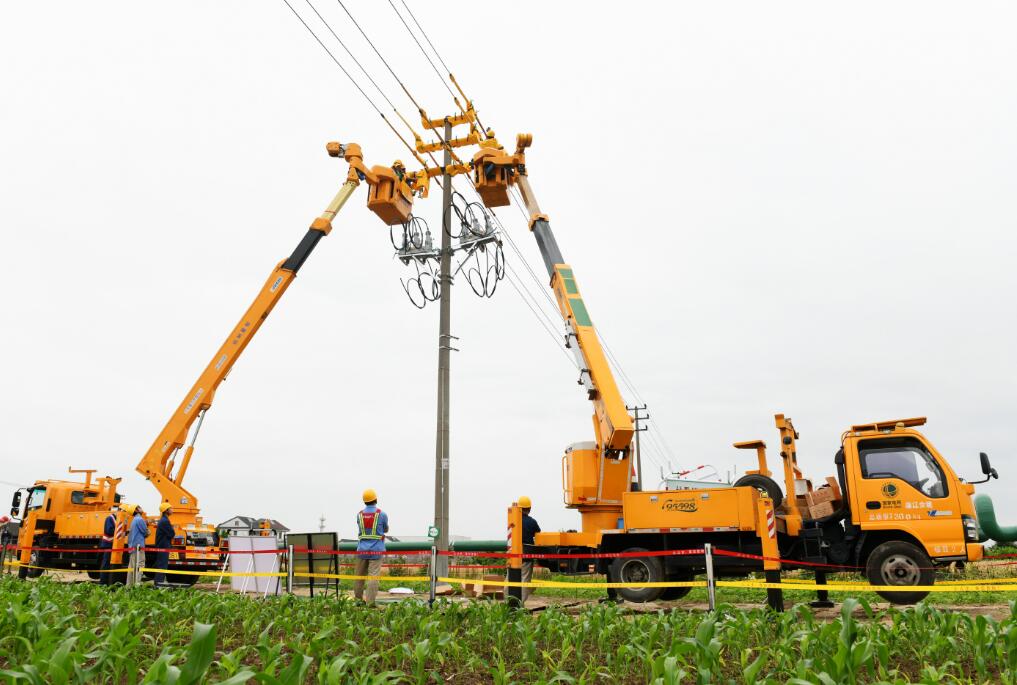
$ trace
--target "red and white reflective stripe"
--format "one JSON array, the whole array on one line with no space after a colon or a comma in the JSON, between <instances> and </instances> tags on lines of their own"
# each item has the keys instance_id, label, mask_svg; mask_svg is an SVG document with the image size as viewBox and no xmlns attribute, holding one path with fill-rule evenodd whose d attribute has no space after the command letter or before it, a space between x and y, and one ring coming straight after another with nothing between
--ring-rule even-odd
<instances>
[{"instance_id":1,"label":"red and white reflective stripe","mask_svg":"<svg viewBox=\"0 0 1017 685\"><path fill-rule=\"evenodd\" d=\"M774 538L776 533L775 517L774 512L772 508L768 508L766 512L768 538Z\"/></svg>"}]
</instances>

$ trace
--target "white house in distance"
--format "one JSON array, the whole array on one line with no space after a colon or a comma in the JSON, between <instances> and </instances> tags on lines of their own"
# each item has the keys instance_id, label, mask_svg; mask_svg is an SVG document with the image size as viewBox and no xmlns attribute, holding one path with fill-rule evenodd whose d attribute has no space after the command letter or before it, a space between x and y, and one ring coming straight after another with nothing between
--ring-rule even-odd
<instances>
[{"instance_id":1,"label":"white house in distance","mask_svg":"<svg viewBox=\"0 0 1017 685\"><path fill-rule=\"evenodd\" d=\"M268 520L270 530L280 545L284 544L285 534L291 530L276 520L259 518L237 515L215 526L221 542L231 536L242 536L261 535L263 530L262 523Z\"/></svg>"}]
</instances>

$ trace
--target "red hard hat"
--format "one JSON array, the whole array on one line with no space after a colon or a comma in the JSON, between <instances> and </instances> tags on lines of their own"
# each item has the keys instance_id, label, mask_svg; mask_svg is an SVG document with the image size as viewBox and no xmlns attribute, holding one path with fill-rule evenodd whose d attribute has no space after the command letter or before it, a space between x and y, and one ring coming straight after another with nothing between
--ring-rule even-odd
<instances>
[{"instance_id":1,"label":"red hard hat","mask_svg":"<svg viewBox=\"0 0 1017 685\"><path fill-rule=\"evenodd\" d=\"M9 516L5 515L1 516L0 517L0 523L5 523L10 521L10 520Z\"/></svg>"}]
</instances>

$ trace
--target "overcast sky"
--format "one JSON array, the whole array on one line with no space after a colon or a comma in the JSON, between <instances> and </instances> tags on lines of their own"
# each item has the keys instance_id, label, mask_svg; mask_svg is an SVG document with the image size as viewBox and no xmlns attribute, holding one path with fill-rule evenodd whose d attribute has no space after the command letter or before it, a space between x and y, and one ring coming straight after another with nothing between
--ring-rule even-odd
<instances>
[{"instance_id":1,"label":"overcast sky","mask_svg":"<svg viewBox=\"0 0 1017 685\"><path fill-rule=\"evenodd\" d=\"M529 176L596 323L632 380L658 435L646 452L647 481L657 481L666 460L676 469L713 463L721 472L754 468L752 455L731 449L732 441L763 438L776 447L773 413L785 412L799 427L801 463L815 480L831 474L841 432L853 423L928 415L926 433L963 476L978 477L978 451L988 451L1002 479L989 487L1003 523L1017 523L1017 502L1004 496L1016 476L1017 204L1017 10L1012 3L504 3L448 5L410 0L410 6L480 112L508 145L519 131L533 132ZM346 169L324 153L327 140L358 141L369 165L410 158L392 133L281 0L200 2L6 3L0 23L0 254L4 255L5 331L0 347L0 480L17 483L64 476L69 465L121 476L127 497L153 509L158 495L133 468L278 261L287 256L338 188ZM396 535L423 535L432 519L438 306L417 310L405 298L385 226L366 210L366 189L360 188L216 395L186 480L213 523L236 514L275 517L298 532L326 526L350 536L362 489L376 488ZM571 442L592 439L591 410L570 363L507 281L490 300L477 299L461 279L452 293L453 333L460 337L452 362L452 534L501 539L506 504L526 493L544 530L578 527L578 515L561 506L561 454ZM435 116L450 110L452 100L387 2L344 1L417 100ZM336 3L314 2L407 119L413 106ZM509 262L546 309L544 268L519 211L509 206L498 213L540 281L507 249ZM290 0L391 118L395 117L302 0ZM440 192L414 210L439 227Z\"/></svg>"}]
</instances>

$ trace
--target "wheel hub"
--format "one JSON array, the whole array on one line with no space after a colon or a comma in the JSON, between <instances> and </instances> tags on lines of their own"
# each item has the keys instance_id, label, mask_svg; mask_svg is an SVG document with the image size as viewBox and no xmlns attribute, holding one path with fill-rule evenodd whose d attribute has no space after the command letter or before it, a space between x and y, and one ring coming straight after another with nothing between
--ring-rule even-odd
<instances>
[{"instance_id":1,"label":"wheel hub","mask_svg":"<svg viewBox=\"0 0 1017 685\"><path fill-rule=\"evenodd\" d=\"M645 563L639 560L633 560L626 563L622 568L621 577L622 582L630 583L643 582L648 582L650 578L650 573L649 569Z\"/></svg>"},{"instance_id":2,"label":"wheel hub","mask_svg":"<svg viewBox=\"0 0 1017 685\"><path fill-rule=\"evenodd\" d=\"M887 558L883 563L881 569L881 575L885 584L890 585L917 585L920 580L921 570L916 562L909 557L900 555L894 555Z\"/></svg>"}]
</instances>

